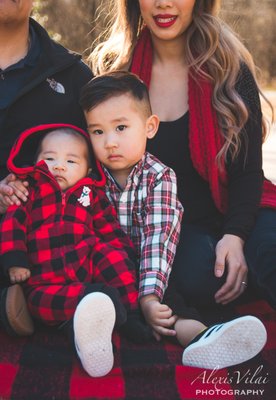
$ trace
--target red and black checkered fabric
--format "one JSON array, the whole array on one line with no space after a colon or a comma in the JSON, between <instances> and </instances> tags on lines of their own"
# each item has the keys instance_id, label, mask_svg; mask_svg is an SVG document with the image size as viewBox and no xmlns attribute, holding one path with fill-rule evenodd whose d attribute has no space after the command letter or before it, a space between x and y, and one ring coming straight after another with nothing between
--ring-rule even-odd
<instances>
[{"instance_id":1,"label":"red and black checkered fabric","mask_svg":"<svg viewBox=\"0 0 276 400\"><path fill-rule=\"evenodd\" d=\"M32 337L24 338L11 338L0 330L0 399L5 400L92 400L114 399L135 400L176 400L180 399L193 400L275 400L276 388L276 313L263 302L259 301L239 308L240 314L254 314L264 322L268 332L268 340L266 346L260 354L248 362L230 368L217 371L211 371L195 368L182 366L181 361L182 351L181 347L168 341L156 342L145 345L134 345L115 334L113 342L115 359L114 368L107 376L100 378L90 378L83 369L70 344L63 335L52 328L45 328L38 330Z\"/></svg>"},{"instance_id":2,"label":"red and black checkered fabric","mask_svg":"<svg viewBox=\"0 0 276 400\"><path fill-rule=\"evenodd\" d=\"M2 220L0 232L0 242L1 264L6 269L12 266L29 267L32 275L24 285L29 307L32 315L47 324L57 324L70 319L73 315L78 303L87 291L87 286L91 283L104 283L117 288L120 293L122 300L128 309L136 309L138 305L137 281L134 249L132 244L120 227L114 209L109 202L102 187L96 181L89 177L84 178L64 193L60 189L59 185L49 172L46 163L42 161L30 169L27 174L30 178L29 197L27 203L20 206L11 206ZM89 203L82 203L78 200L88 188ZM24 133L26 140L29 134Z\"/></svg>"}]
</instances>

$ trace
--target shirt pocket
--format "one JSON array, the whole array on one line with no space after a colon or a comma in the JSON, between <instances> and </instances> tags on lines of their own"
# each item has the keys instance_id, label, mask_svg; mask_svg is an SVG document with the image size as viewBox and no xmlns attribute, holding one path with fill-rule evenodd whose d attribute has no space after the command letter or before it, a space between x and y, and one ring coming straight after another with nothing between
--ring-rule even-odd
<instances>
[{"instance_id":1,"label":"shirt pocket","mask_svg":"<svg viewBox=\"0 0 276 400\"><path fill-rule=\"evenodd\" d=\"M146 207L142 207L144 208L138 210L134 208L132 212L132 233L135 237L140 236L140 241L144 241L144 232L148 221L147 220L148 215L150 210Z\"/></svg>"},{"instance_id":2,"label":"shirt pocket","mask_svg":"<svg viewBox=\"0 0 276 400\"><path fill-rule=\"evenodd\" d=\"M149 212L149 211L148 207L144 206L139 208L137 207L133 207L132 214L132 224L134 225L138 225L143 226L146 222L146 218Z\"/></svg>"}]
</instances>

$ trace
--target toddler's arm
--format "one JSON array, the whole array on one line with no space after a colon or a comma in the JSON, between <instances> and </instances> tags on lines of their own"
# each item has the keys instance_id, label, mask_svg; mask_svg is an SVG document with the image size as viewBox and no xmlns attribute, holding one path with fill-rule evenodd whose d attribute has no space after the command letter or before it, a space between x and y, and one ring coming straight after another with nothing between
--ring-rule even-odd
<instances>
[{"instance_id":1,"label":"toddler's arm","mask_svg":"<svg viewBox=\"0 0 276 400\"><path fill-rule=\"evenodd\" d=\"M139 288L139 298L149 295L155 295L161 301L168 284L168 280L176 251L176 247L179 240L183 208L177 197L176 175L170 168L165 168L162 172L153 179L148 191L144 206L143 233L142 231L141 253Z\"/></svg>"}]
</instances>

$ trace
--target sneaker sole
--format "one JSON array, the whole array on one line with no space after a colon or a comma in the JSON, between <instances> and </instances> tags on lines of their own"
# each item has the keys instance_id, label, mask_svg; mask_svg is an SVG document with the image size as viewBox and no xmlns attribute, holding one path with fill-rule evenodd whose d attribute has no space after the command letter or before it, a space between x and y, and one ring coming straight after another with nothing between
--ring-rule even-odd
<instances>
[{"instance_id":1,"label":"sneaker sole","mask_svg":"<svg viewBox=\"0 0 276 400\"><path fill-rule=\"evenodd\" d=\"M115 308L111 299L103 293L98 292L96 293L92 293L84 297L79 304L75 312L73 321L74 327L75 341L76 349L84 369L91 377L98 377L106 375L112 369L114 361L112 342L112 334L115 322Z\"/></svg>"},{"instance_id":2,"label":"sneaker sole","mask_svg":"<svg viewBox=\"0 0 276 400\"><path fill-rule=\"evenodd\" d=\"M33 334L34 330L34 325L28 309L22 288L17 284L11 286L7 289L6 302L6 316L11 329L15 333L20 336L27 336Z\"/></svg>"},{"instance_id":3,"label":"sneaker sole","mask_svg":"<svg viewBox=\"0 0 276 400\"><path fill-rule=\"evenodd\" d=\"M183 365L192 366L201 368L212 369L218 368L219 369L242 363L254 357L261 351L265 344L267 339L266 329L260 320L252 316L245 316L229 322L214 335L206 338L200 339L186 348L183 353L182 361Z\"/></svg>"}]
</instances>

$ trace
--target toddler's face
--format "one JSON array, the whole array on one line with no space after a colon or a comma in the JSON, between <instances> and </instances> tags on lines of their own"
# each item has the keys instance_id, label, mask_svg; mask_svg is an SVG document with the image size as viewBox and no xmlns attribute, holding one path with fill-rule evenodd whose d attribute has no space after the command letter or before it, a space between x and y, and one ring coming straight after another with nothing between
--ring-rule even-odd
<instances>
[{"instance_id":1,"label":"toddler's face","mask_svg":"<svg viewBox=\"0 0 276 400\"><path fill-rule=\"evenodd\" d=\"M155 120L157 116L152 123L152 116L148 118L143 110L136 100L130 94L122 94L106 100L91 110L85 113L88 128L95 156L101 162L113 173L122 173L127 177L134 165L142 158L146 148L147 138L153 137L157 129L158 124Z\"/></svg>"},{"instance_id":2,"label":"toddler's face","mask_svg":"<svg viewBox=\"0 0 276 400\"><path fill-rule=\"evenodd\" d=\"M60 131L55 131L48 134L43 140L41 144L41 150L36 161L44 160L48 166L50 171L59 184L63 191L71 187L88 174L89 167L88 160L88 149L84 138L78 137L80 136L69 135Z\"/></svg>"}]
</instances>

